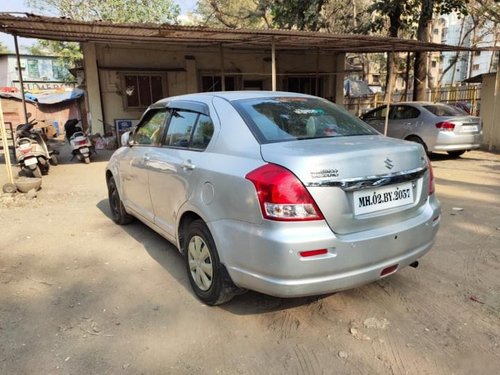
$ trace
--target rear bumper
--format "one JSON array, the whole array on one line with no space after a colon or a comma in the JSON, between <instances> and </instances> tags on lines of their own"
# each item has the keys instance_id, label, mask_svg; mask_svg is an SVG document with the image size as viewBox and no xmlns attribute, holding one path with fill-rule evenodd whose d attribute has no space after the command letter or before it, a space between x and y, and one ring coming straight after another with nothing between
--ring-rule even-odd
<instances>
[{"instance_id":1,"label":"rear bumper","mask_svg":"<svg viewBox=\"0 0 500 375\"><path fill-rule=\"evenodd\" d=\"M478 134L461 134L457 135L451 132L449 134L445 132L440 132L437 138L436 143L431 151L450 151L467 150L476 149L480 147L482 140L482 133Z\"/></svg>"},{"instance_id":2,"label":"rear bumper","mask_svg":"<svg viewBox=\"0 0 500 375\"><path fill-rule=\"evenodd\" d=\"M365 231L345 236L336 236L324 221L303 223L282 223L266 222L262 225L253 225L248 223L226 220L208 223L216 241L220 257L235 284L241 287L280 297L294 297L323 294L351 288L380 279L382 270L397 263L397 270L410 264L424 255L433 245L439 224L440 207L438 202L433 196L413 219L381 228ZM299 251L325 249L329 250L327 254L309 258L300 258Z\"/></svg>"}]
</instances>

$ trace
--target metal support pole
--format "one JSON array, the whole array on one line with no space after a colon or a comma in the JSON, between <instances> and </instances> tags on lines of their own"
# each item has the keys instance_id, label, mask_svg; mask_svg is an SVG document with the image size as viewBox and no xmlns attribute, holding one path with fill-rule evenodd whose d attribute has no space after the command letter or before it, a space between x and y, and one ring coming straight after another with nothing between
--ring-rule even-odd
<instances>
[{"instance_id":1,"label":"metal support pole","mask_svg":"<svg viewBox=\"0 0 500 375\"><path fill-rule=\"evenodd\" d=\"M17 65L19 78L21 89L22 103L24 114L24 122L28 124L28 117L25 99L24 82L23 80L21 67L19 49L18 44L17 35L14 35L15 51L16 51Z\"/></svg>"},{"instance_id":2,"label":"metal support pole","mask_svg":"<svg viewBox=\"0 0 500 375\"><path fill-rule=\"evenodd\" d=\"M224 45L220 44L220 52L221 78L221 90L224 91L226 90L225 83L225 79L224 60L224 53L223 46Z\"/></svg>"},{"instance_id":3,"label":"metal support pole","mask_svg":"<svg viewBox=\"0 0 500 375\"><path fill-rule=\"evenodd\" d=\"M14 181L11 162L10 157L10 153L8 144L7 139L6 131L4 121L2 104L0 99L0 134L2 138L2 142L4 153L5 162L9 183L13 184L15 182Z\"/></svg>"},{"instance_id":4,"label":"metal support pole","mask_svg":"<svg viewBox=\"0 0 500 375\"><path fill-rule=\"evenodd\" d=\"M276 91L276 60L275 41L273 36L272 41L272 57L271 55L272 61L272 91Z\"/></svg>"}]
</instances>

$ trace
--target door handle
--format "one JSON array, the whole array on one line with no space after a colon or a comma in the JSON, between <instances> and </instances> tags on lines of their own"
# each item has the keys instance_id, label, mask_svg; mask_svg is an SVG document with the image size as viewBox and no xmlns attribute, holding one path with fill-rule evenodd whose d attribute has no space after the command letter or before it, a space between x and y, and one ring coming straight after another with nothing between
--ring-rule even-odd
<instances>
[{"instance_id":1,"label":"door handle","mask_svg":"<svg viewBox=\"0 0 500 375\"><path fill-rule=\"evenodd\" d=\"M181 164L183 170L193 170L195 167L194 163L193 165L190 159L189 159L185 161Z\"/></svg>"}]
</instances>

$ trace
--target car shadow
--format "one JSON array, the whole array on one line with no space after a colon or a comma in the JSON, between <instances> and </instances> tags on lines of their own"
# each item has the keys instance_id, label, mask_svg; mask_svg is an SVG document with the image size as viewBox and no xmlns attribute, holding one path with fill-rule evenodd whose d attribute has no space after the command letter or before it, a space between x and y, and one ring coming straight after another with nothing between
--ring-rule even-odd
<instances>
[{"instance_id":1,"label":"car shadow","mask_svg":"<svg viewBox=\"0 0 500 375\"><path fill-rule=\"evenodd\" d=\"M166 271L180 283L189 293L193 299L197 299L192 290L186 273L186 269L183 257L174 245L138 220L134 220L134 222L128 225L120 226L124 231L143 246L148 255L153 259ZM229 302L218 307L236 315L248 315L263 314L297 307L310 304L329 296L330 294L310 297L288 298L283 298L275 297L251 291L247 291L246 293L236 296ZM111 213L107 199L103 199L95 205L100 211L112 221Z\"/></svg>"}]
</instances>

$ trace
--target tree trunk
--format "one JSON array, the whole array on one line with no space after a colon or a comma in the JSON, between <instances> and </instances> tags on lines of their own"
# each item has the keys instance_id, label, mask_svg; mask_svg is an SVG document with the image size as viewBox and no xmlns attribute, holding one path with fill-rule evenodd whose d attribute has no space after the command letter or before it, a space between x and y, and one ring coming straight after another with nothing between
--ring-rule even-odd
<instances>
[{"instance_id":1,"label":"tree trunk","mask_svg":"<svg viewBox=\"0 0 500 375\"><path fill-rule=\"evenodd\" d=\"M388 15L389 16L390 24L388 35L390 37L397 38L400 27L401 29L401 25L402 3L397 2ZM397 72L395 68L396 66L395 61L396 57L394 52L387 52L387 63L386 67L387 72L386 77L385 101L387 101L390 96L389 90L390 82L395 80Z\"/></svg>"},{"instance_id":2,"label":"tree trunk","mask_svg":"<svg viewBox=\"0 0 500 375\"><path fill-rule=\"evenodd\" d=\"M405 101L409 100L408 97L409 86L410 76L411 55L408 51L406 58L405 77L405 87L403 97L404 95L404 99L401 99Z\"/></svg>"},{"instance_id":3,"label":"tree trunk","mask_svg":"<svg viewBox=\"0 0 500 375\"><path fill-rule=\"evenodd\" d=\"M426 52L415 52L414 77L414 83L413 100L418 101L422 101L426 100L427 76L428 69L427 54ZM417 40L424 42L430 42L430 32L429 27L432 20L434 0L422 0L421 12L417 32Z\"/></svg>"}]
</instances>

